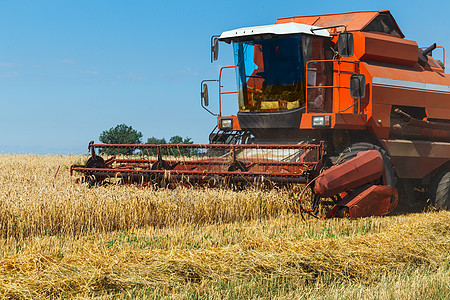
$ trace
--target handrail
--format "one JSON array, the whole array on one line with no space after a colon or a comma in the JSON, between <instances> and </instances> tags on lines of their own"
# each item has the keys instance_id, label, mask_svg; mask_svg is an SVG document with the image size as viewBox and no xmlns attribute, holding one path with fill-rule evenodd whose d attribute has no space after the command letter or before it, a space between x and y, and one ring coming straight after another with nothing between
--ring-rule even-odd
<instances>
[{"instance_id":1,"label":"handrail","mask_svg":"<svg viewBox=\"0 0 450 300\"><path fill-rule=\"evenodd\" d=\"M229 69L233 68L233 69L237 67L238 66L224 66L226 67L221 67L219 74L219 111L219 116L222 116L221 110L222 96L224 94L228 94L239 93L239 91L232 91L222 92L221 88L222 89L223 88L221 80L222 78L222 71L225 69Z\"/></svg>"},{"instance_id":2,"label":"handrail","mask_svg":"<svg viewBox=\"0 0 450 300\"><path fill-rule=\"evenodd\" d=\"M443 52L443 63L445 69L446 63L446 55L445 48L442 46L437 46L437 48L442 48Z\"/></svg>"},{"instance_id":3,"label":"handrail","mask_svg":"<svg viewBox=\"0 0 450 300\"><path fill-rule=\"evenodd\" d=\"M341 64L344 63L350 63L355 65L355 70L358 69L358 72L354 72L354 74L359 74L359 68L357 68L359 65L359 61L338 60L332 59L330 60L311 60L307 62L306 67L306 98L305 96L306 102L306 113L308 113L308 101L308 89L329 88L337 88L338 90L338 94L337 92L338 98L338 106L340 109L340 89L350 89L350 86L342 86L341 83L341 73L343 74L347 72L341 72ZM312 86L314 85L309 86L308 84L308 80L309 64L318 63L325 63L327 62L338 63L338 68L337 73L338 77L338 81L337 85L325 86ZM335 70L333 68L333 74Z\"/></svg>"}]
</instances>

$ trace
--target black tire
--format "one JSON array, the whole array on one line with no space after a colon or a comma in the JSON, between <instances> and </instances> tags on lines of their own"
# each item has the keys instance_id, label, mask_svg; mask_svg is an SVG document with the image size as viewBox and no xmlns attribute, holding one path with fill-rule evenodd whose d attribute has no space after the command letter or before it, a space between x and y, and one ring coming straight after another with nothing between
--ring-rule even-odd
<instances>
[{"instance_id":1,"label":"black tire","mask_svg":"<svg viewBox=\"0 0 450 300\"><path fill-rule=\"evenodd\" d=\"M86 168L106 168L106 164L103 158L99 156L91 156L88 160L85 165Z\"/></svg>"},{"instance_id":2,"label":"black tire","mask_svg":"<svg viewBox=\"0 0 450 300\"><path fill-rule=\"evenodd\" d=\"M86 168L106 168L107 166L103 158L99 156L91 156L88 160L85 165ZM87 175L89 176L85 176L85 180L88 184L89 187L93 187L102 184L106 177L105 176L101 176Z\"/></svg>"},{"instance_id":3,"label":"black tire","mask_svg":"<svg viewBox=\"0 0 450 300\"><path fill-rule=\"evenodd\" d=\"M440 171L433 177L429 187L429 195L432 202L436 208L446 210L450 210L450 171Z\"/></svg>"},{"instance_id":4,"label":"black tire","mask_svg":"<svg viewBox=\"0 0 450 300\"><path fill-rule=\"evenodd\" d=\"M383 180L382 184L391 187L396 188L397 182L397 177L391 160L385 150L378 146L369 143L362 142L358 143L350 145L352 146L347 147L342 151L340 155L332 158L333 161L338 164L356 157L359 152L370 150L377 150L382 156L385 173L385 180Z\"/></svg>"}]
</instances>

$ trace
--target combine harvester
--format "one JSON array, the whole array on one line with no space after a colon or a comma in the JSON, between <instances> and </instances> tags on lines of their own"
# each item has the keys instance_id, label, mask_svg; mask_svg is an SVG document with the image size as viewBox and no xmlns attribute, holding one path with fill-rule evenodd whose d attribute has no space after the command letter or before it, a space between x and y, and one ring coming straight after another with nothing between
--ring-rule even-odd
<instances>
[{"instance_id":1,"label":"combine harvester","mask_svg":"<svg viewBox=\"0 0 450 300\"><path fill-rule=\"evenodd\" d=\"M210 145L141 145L89 144L90 158L84 166L73 165L70 170L83 173L86 180L96 184L110 178L118 178L122 181L169 187L178 184L209 186L226 183L235 186L256 183L266 186L282 186L298 183L306 184L312 191L310 211L314 211L322 202L334 205L325 217L360 217L386 214L395 208L399 200L412 208L416 202L414 189L427 189L436 207L450 210L450 76L445 73L445 51L442 62L431 56L437 47L435 43L427 48L419 48L416 42L406 39L389 11L370 11L327 15L295 17L278 19L274 25L251 27L227 31L211 38L211 61L218 59L218 42L233 43L235 66L221 68L218 80L204 80L201 85L201 106L217 118L217 126L210 135ZM140 157L102 159L95 151L109 148L129 148L140 151ZM229 94L236 94L240 108L236 116L223 116L221 107L222 98ZM235 69L239 89L235 91L223 91L222 72ZM208 85L212 81L219 83L218 113L209 111Z\"/></svg>"}]
</instances>

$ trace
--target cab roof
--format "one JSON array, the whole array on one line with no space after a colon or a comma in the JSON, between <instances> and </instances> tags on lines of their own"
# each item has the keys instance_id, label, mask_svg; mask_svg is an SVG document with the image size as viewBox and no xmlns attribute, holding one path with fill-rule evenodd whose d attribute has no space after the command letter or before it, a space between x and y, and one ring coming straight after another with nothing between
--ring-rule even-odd
<instances>
[{"instance_id":1,"label":"cab roof","mask_svg":"<svg viewBox=\"0 0 450 300\"><path fill-rule=\"evenodd\" d=\"M404 34L403 34L389 10L383 10L381 11L364 11L344 13L307 16L298 16L278 19L274 24L280 24L293 22L320 27L326 27L342 25L346 25L347 31L356 31L379 32L390 34L404 39Z\"/></svg>"},{"instance_id":2,"label":"cab roof","mask_svg":"<svg viewBox=\"0 0 450 300\"><path fill-rule=\"evenodd\" d=\"M329 32L325 29L320 29L320 27L297 23L293 22L288 23L276 24L241 28L224 32L220 35L219 40L224 41L228 43L233 42L237 42L251 40L260 40L269 39L275 37L294 35L299 34L303 34L326 37L330 37Z\"/></svg>"}]
</instances>

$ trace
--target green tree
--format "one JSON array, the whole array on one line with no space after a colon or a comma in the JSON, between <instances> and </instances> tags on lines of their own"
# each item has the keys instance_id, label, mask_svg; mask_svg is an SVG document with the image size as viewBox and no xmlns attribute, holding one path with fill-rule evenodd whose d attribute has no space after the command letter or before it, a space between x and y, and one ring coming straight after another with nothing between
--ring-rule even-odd
<instances>
[{"instance_id":1,"label":"green tree","mask_svg":"<svg viewBox=\"0 0 450 300\"><path fill-rule=\"evenodd\" d=\"M166 144L192 144L194 143L191 138L187 137L183 139L180 135L175 135L169 139L169 143L168 143L164 137L160 139L153 136L147 139L147 144L156 145ZM164 156L173 156L188 155L192 155L194 151L191 149L163 148L160 153ZM155 149L143 149L142 153L153 156L157 154Z\"/></svg>"},{"instance_id":2,"label":"green tree","mask_svg":"<svg viewBox=\"0 0 450 300\"><path fill-rule=\"evenodd\" d=\"M183 138L181 136L177 135L176 136L172 136L169 140L169 143L172 144L182 144L183 140Z\"/></svg>"},{"instance_id":3,"label":"green tree","mask_svg":"<svg viewBox=\"0 0 450 300\"><path fill-rule=\"evenodd\" d=\"M169 139L169 143L167 143L166 139L164 138L158 138L154 137L148 138L146 144L152 144L157 145L164 144L193 144L193 142L191 138L187 137L183 139L181 136L177 135L173 136ZM190 155L194 153L193 149L186 149L166 148L161 150L162 155L165 156L171 156ZM152 156L156 155L156 150L154 149L144 149L142 154L146 154Z\"/></svg>"},{"instance_id":4,"label":"green tree","mask_svg":"<svg viewBox=\"0 0 450 300\"><path fill-rule=\"evenodd\" d=\"M169 143L172 144L193 144L193 140L192 142L191 138L187 137L184 140L181 136L177 135L176 136L172 136L169 140Z\"/></svg>"},{"instance_id":5,"label":"green tree","mask_svg":"<svg viewBox=\"0 0 450 300\"><path fill-rule=\"evenodd\" d=\"M153 137L149 138L148 137L146 144L167 144L166 140L164 139L166 138L161 138L161 139Z\"/></svg>"},{"instance_id":6,"label":"green tree","mask_svg":"<svg viewBox=\"0 0 450 300\"><path fill-rule=\"evenodd\" d=\"M124 124L120 124L115 127L113 127L108 130L106 130L101 133L99 138L102 143L111 144L142 144L142 133L134 129L130 126ZM100 149L100 153L113 154L124 154L129 155L133 154L134 150L129 148L121 149L110 149Z\"/></svg>"},{"instance_id":7,"label":"green tree","mask_svg":"<svg viewBox=\"0 0 450 300\"><path fill-rule=\"evenodd\" d=\"M183 144L193 144L193 142L191 138L187 137L183 140Z\"/></svg>"},{"instance_id":8,"label":"green tree","mask_svg":"<svg viewBox=\"0 0 450 300\"><path fill-rule=\"evenodd\" d=\"M167 144L167 142L164 137L160 139L155 137L150 137L149 139L148 137L146 144L154 144L158 145L163 144ZM156 154L156 149L152 148L152 149L145 148L147 149L142 149L142 153L151 156L155 156Z\"/></svg>"},{"instance_id":9,"label":"green tree","mask_svg":"<svg viewBox=\"0 0 450 300\"><path fill-rule=\"evenodd\" d=\"M181 156L179 155L189 156L193 155L197 152L196 149L183 149L185 148L179 149L175 149L175 148L170 150L170 154L173 156ZM177 135L176 136L172 136L169 140L170 145L171 144L193 144L193 142L191 138L187 137L183 139L181 136Z\"/></svg>"}]
</instances>

